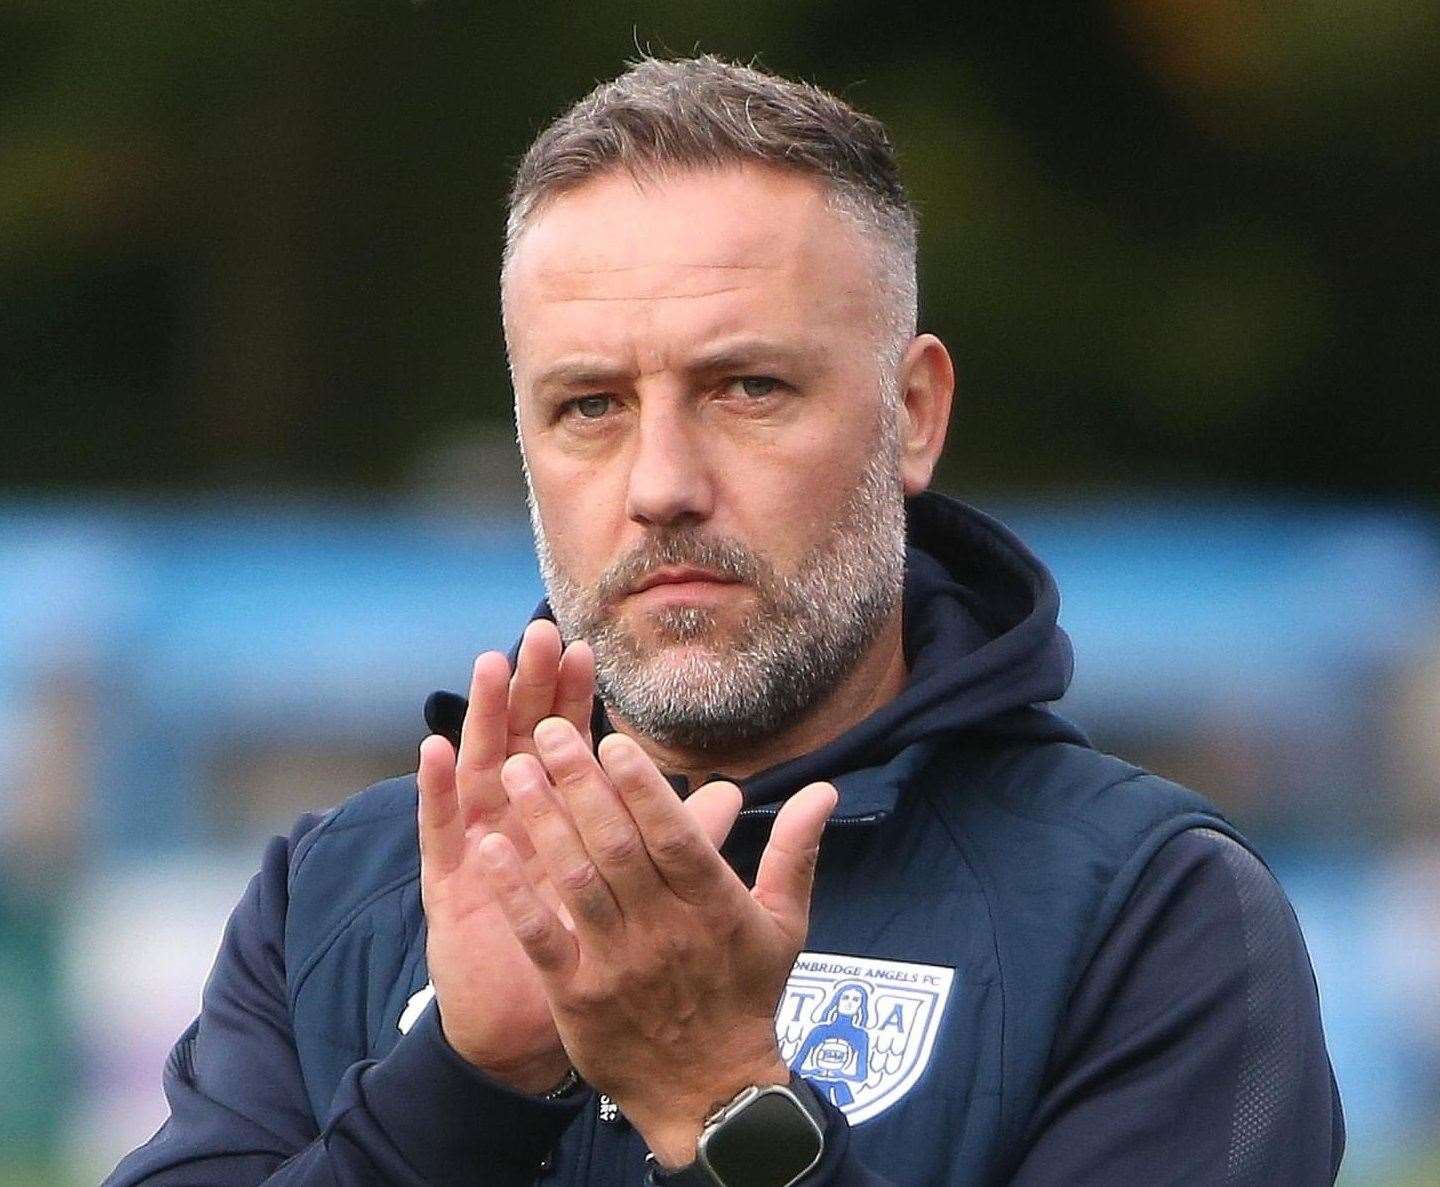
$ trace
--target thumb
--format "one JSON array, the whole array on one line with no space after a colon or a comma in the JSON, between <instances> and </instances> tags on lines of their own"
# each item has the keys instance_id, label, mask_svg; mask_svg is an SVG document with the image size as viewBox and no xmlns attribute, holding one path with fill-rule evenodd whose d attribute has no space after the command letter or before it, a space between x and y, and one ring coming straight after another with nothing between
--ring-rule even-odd
<instances>
[{"instance_id":1,"label":"thumb","mask_svg":"<svg viewBox=\"0 0 1440 1187\"><path fill-rule=\"evenodd\" d=\"M808 928L809 905L821 834L839 798L836 790L830 783L814 783L807 786L786 801L776 818L769 840L761 857L752 894L755 900L767 909L790 938L801 943Z\"/></svg>"},{"instance_id":2,"label":"thumb","mask_svg":"<svg viewBox=\"0 0 1440 1187\"><path fill-rule=\"evenodd\" d=\"M726 781L715 781L706 784L690 794L683 802L686 808L701 827L714 848L718 851L733 827L743 802L742 793L736 784Z\"/></svg>"}]
</instances>

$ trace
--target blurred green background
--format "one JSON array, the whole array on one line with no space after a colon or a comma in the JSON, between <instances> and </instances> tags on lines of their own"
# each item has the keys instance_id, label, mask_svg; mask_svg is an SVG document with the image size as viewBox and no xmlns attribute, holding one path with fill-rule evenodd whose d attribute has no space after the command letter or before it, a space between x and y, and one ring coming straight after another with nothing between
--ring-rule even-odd
<instances>
[{"instance_id":1,"label":"blurred green background","mask_svg":"<svg viewBox=\"0 0 1440 1187\"><path fill-rule=\"evenodd\" d=\"M157 556L235 534L226 508L247 508L246 528L376 557L434 512L520 528L496 279L509 170L545 122L637 53L715 52L818 82L888 122L922 218L922 323L952 346L962 384L940 486L988 505L1056 509L1204 504L1218 523L1265 506L1384 511L1354 533L1411 558L1440 513L1439 11L1431 0L1096 0L1078 3L672 2L307 4L9 0L0 11L0 616L0 755L16 773L0 801L0 1031L0 1184L65 1187L88 1180L136 1131L124 1101L156 1085L155 1045L183 1025L214 944L213 928L254 862L253 838L408 761L409 738L250 747L231 739L197 766L150 777L228 805L207 825L138 856L156 808L107 784L114 753L157 772L161 750L108 745L145 669L100 646L125 601L166 621ZM1264 804L1265 746L1284 747L1285 729L1246 750L1228 723L1197 741L1094 703L1097 735L1199 785L1294 856L1298 897L1321 820L1330 872L1374 859L1374 919L1398 900L1440 888L1429 854L1440 831L1440 635L1430 609L1383 603L1372 614L1421 618L1416 663L1364 671L1346 726L1405 739L1347 809L1324 782L1297 778L1282 809ZM1440 1184L1440 941L1422 918L1398 943L1425 1015L1400 1082L1411 1110L1399 1132L1368 1128L1362 1053L1349 1183ZM134 1037L137 1067L96 1087L107 989L86 990L105 971L135 989L126 1018L172 996L156 1035ZM174 936L104 948L190 895L208 878L192 931L197 964L122 965L173 948ZM436 556L489 546L439 528ZM481 645L503 644L516 619L473 632ZM313 705L295 731L329 738ZM35 629L62 589L66 615ZM77 1014L89 1018L92 1047L75 1040ZM1394 1112L1381 1091L1370 1113Z\"/></svg>"},{"instance_id":2,"label":"blurred green background","mask_svg":"<svg viewBox=\"0 0 1440 1187\"><path fill-rule=\"evenodd\" d=\"M311 4L11 1L0 12L0 384L25 433L0 461L4 486L180 489L238 482L396 488L428 447L460 429L504 426L509 398L496 313L496 267L507 173L541 124L636 52L710 50L820 82L889 122L924 223L924 323L947 334L962 365L962 402L947 475L953 486L988 489L1185 481L1435 498L1439 436L1436 231L1440 99L1435 6L1422 0L1248 0L937 4L865 3Z\"/></svg>"}]
</instances>

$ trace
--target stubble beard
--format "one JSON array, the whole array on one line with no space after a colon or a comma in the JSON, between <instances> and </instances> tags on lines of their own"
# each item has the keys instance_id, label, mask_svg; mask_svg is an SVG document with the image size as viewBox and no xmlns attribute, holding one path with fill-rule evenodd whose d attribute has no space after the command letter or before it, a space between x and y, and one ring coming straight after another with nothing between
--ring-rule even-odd
<instances>
[{"instance_id":1,"label":"stubble beard","mask_svg":"<svg viewBox=\"0 0 1440 1187\"><path fill-rule=\"evenodd\" d=\"M739 541L694 528L660 529L607 570L593 588L567 578L551 551L532 496L530 506L540 566L554 615L565 639L586 638L595 652L597 689L604 704L639 733L669 747L701 753L725 753L772 737L798 722L853 671L899 603L903 588L905 517L898 463L898 427L892 410L886 408L870 460L825 538L818 542L793 576L785 576ZM718 615L701 607L661 607L647 614L649 637L641 639L617 614L619 601L650 571L667 565L693 565L747 584L755 597L738 629L727 631Z\"/></svg>"}]
</instances>

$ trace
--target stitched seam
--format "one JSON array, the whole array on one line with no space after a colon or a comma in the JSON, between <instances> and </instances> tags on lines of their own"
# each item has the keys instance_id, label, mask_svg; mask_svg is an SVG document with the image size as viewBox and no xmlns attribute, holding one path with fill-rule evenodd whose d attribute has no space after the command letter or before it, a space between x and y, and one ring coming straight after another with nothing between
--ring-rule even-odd
<instances>
[{"instance_id":1,"label":"stitched seam","mask_svg":"<svg viewBox=\"0 0 1440 1187\"><path fill-rule=\"evenodd\" d=\"M922 793L930 808L951 840L960 859L978 887L984 904L991 937L990 943L997 971L994 980L1000 1003L1000 1052L1001 1084L993 1093L1000 1099L1000 1128L1004 1132L1008 1107L1005 1091L1006 1082L1005 1071L1007 1064L1008 1002L1005 972L1006 967L999 948L999 930L995 920L995 896L987 878L981 874L978 864L969 851L956 822L948 815L949 800L939 794L939 789L934 782L927 783L921 782ZM926 772L919 772L921 780Z\"/></svg>"},{"instance_id":2,"label":"stitched seam","mask_svg":"<svg viewBox=\"0 0 1440 1187\"><path fill-rule=\"evenodd\" d=\"M383 824L399 816L409 816L413 814L413 807L402 805L393 810L355 819L349 809L353 803L353 799L333 808L323 815L316 825L297 842L291 864L287 885L293 885L293 880L318 844L324 837L358 828ZM407 779L413 776L399 776Z\"/></svg>"},{"instance_id":3,"label":"stitched seam","mask_svg":"<svg viewBox=\"0 0 1440 1187\"><path fill-rule=\"evenodd\" d=\"M419 872L417 868L386 884L356 905L332 930L321 943L314 948L297 973L289 997L292 1014L300 992L309 976L319 962L350 927L379 900L418 880Z\"/></svg>"},{"instance_id":4,"label":"stitched seam","mask_svg":"<svg viewBox=\"0 0 1440 1187\"><path fill-rule=\"evenodd\" d=\"M1071 815L1031 810L1015 806L987 792L982 792L986 799L999 810L1015 817L1036 823L1064 828L1091 841L1110 847L1116 839L1111 834L1081 818ZM1100 786L1093 791L1095 796L1112 791L1127 784L1150 776L1149 772L1139 771L1133 774Z\"/></svg>"}]
</instances>

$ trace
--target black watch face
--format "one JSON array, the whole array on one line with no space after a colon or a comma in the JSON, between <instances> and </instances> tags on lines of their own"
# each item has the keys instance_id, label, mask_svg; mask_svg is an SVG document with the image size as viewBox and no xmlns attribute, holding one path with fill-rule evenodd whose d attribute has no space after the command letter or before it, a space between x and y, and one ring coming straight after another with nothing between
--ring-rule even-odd
<instances>
[{"instance_id":1,"label":"black watch face","mask_svg":"<svg viewBox=\"0 0 1440 1187\"><path fill-rule=\"evenodd\" d=\"M779 1094L762 1094L708 1137L705 1148L706 1159L715 1175L728 1187L786 1187L813 1165L821 1151L821 1140L813 1123L794 1102Z\"/></svg>"}]
</instances>

